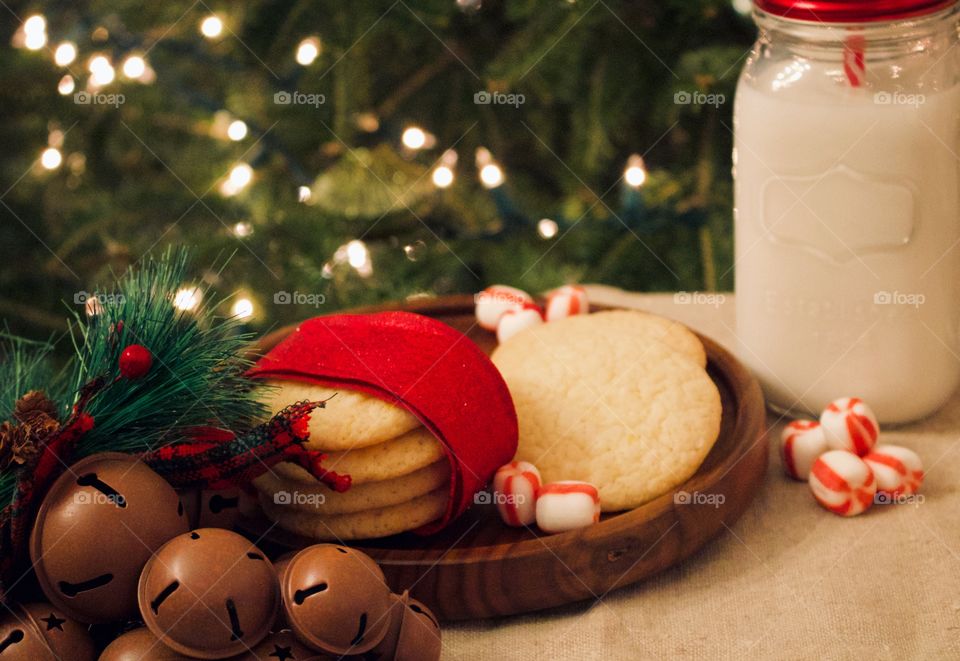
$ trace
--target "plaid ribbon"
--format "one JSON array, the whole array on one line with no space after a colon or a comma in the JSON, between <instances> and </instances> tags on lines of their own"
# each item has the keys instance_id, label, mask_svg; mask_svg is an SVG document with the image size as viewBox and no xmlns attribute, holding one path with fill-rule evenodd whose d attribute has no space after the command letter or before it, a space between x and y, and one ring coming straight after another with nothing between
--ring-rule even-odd
<instances>
[{"instance_id":1,"label":"plaid ribbon","mask_svg":"<svg viewBox=\"0 0 960 661\"><path fill-rule=\"evenodd\" d=\"M194 440L166 446L145 454L141 457L150 467L178 489L205 489L218 490L246 484L282 461L294 462L302 466L315 477L335 490L342 492L350 488L350 477L325 470L321 465L326 455L306 449L303 445L309 437L308 424L312 410L324 407L324 402L303 401L286 407L269 421L245 433L237 435L225 430L213 429L194 430Z\"/></svg>"}]
</instances>

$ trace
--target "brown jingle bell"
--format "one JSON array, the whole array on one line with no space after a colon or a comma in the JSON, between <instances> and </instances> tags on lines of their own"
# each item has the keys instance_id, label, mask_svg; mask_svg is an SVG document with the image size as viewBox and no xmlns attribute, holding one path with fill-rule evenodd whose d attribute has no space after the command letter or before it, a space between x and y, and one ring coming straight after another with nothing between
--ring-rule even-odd
<instances>
[{"instance_id":1,"label":"brown jingle bell","mask_svg":"<svg viewBox=\"0 0 960 661\"><path fill-rule=\"evenodd\" d=\"M120 636L110 643L100 656L98 661L194 661L189 657L179 654L165 645L151 632L146 628L142 627L130 631Z\"/></svg>"},{"instance_id":2,"label":"brown jingle bell","mask_svg":"<svg viewBox=\"0 0 960 661\"><path fill-rule=\"evenodd\" d=\"M174 538L157 551L144 568L140 581L138 595L141 613L148 628L168 646L185 655L206 659L223 658L247 651L267 635L278 612L280 600L277 578L273 566L264 554L243 536L224 529L204 528Z\"/></svg>"},{"instance_id":3,"label":"brown jingle bell","mask_svg":"<svg viewBox=\"0 0 960 661\"><path fill-rule=\"evenodd\" d=\"M188 530L186 514L174 490L165 480L136 458L125 453L100 453L85 458L74 464L56 480L40 506L30 538L30 554L39 583L50 601L75 619L90 623L112 622L135 617L137 612L136 588L141 570L154 551L171 538Z\"/></svg>"},{"instance_id":4,"label":"brown jingle bell","mask_svg":"<svg viewBox=\"0 0 960 661\"><path fill-rule=\"evenodd\" d=\"M399 661L439 661L442 649L440 628L436 617L425 605L409 596L408 590L401 595L392 595L393 601L390 611L390 626L384 638L370 653L370 658Z\"/></svg>"},{"instance_id":5,"label":"brown jingle bell","mask_svg":"<svg viewBox=\"0 0 960 661\"><path fill-rule=\"evenodd\" d=\"M0 621L0 659L15 659L43 661L93 661L96 657L93 643L86 626L81 625L53 606L42 602L11 607Z\"/></svg>"},{"instance_id":6,"label":"brown jingle bell","mask_svg":"<svg viewBox=\"0 0 960 661\"><path fill-rule=\"evenodd\" d=\"M313 650L299 642L290 630L283 630L272 634L262 641L246 654L242 655L233 661L321 661L332 660L337 658Z\"/></svg>"},{"instance_id":7,"label":"brown jingle bell","mask_svg":"<svg viewBox=\"0 0 960 661\"><path fill-rule=\"evenodd\" d=\"M276 557L273 561L274 568L277 574L280 588L282 589L284 573L290 561L296 555L296 551L291 551ZM274 624L273 631L277 632L284 629L290 629L287 622L285 610L281 607L276 620Z\"/></svg>"},{"instance_id":8,"label":"brown jingle bell","mask_svg":"<svg viewBox=\"0 0 960 661\"><path fill-rule=\"evenodd\" d=\"M360 654L369 650L381 641L390 625L391 594L382 571L370 557L358 551L333 544L319 544L304 549L291 559L284 573L281 589L287 622L299 640L313 649L335 655Z\"/></svg>"},{"instance_id":9,"label":"brown jingle bell","mask_svg":"<svg viewBox=\"0 0 960 661\"><path fill-rule=\"evenodd\" d=\"M231 488L217 491L196 489L182 490L178 493L186 509L191 528L211 527L233 529L241 515L241 504L242 495L239 488Z\"/></svg>"}]
</instances>

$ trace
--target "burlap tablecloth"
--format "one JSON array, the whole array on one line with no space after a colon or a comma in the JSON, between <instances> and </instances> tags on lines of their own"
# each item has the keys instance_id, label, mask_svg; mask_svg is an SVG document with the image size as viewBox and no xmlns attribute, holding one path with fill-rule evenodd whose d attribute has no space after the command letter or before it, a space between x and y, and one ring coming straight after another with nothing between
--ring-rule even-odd
<instances>
[{"instance_id":1,"label":"burlap tablecloth","mask_svg":"<svg viewBox=\"0 0 960 661\"><path fill-rule=\"evenodd\" d=\"M816 504L805 485L784 478L775 446L764 485L742 518L690 560L643 583L616 590L600 600L523 616L445 625L443 659L751 659L960 659L960 499L956 496L960 462L960 395L936 415L918 424L882 431L882 440L912 448L922 455L927 475L918 505L876 506L862 516L846 519L827 513ZM730 348L734 345L733 296L718 304L677 304L670 294L642 295L592 287L593 301L639 307L679 319Z\"/></svg>"}]
</instances>

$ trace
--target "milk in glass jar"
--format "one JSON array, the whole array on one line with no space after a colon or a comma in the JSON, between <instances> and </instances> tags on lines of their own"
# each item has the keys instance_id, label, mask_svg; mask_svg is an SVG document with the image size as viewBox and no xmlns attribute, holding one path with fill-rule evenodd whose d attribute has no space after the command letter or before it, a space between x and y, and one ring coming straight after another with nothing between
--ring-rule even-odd
<instances>
[{"instance_id":1,"label":"milk in glass jar","mask_svg":"<svg viewBox=\"0 0 960 661\"><path fill-rule=\"evenodd\" d=\"M960 139L960 57L957 3L925 0L831 1L756 0L754 15L760 35L739 80L734 110L735 272L738 353L761 380L770 405L783 411L817 413L836 397L857 396L868 402L882 422L906 422L932 413L953 393L960 378Z\"/></svg>"}]
</instances>

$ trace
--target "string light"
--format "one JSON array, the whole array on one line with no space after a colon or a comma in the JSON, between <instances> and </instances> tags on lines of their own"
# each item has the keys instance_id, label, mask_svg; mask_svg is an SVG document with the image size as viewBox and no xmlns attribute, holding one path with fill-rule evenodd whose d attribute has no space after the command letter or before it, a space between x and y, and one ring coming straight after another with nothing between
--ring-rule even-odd
<instances>
[{"instance_id":1,"label":"string light","mask_svg":"<svg viewBox=\"0 0 960 661\"><path fill-rule=\"evenodd\" d=\"M630 187L637 188L643 185L646 179L647 175L642 157L636 154L632 154L627 161L627 166L624 172L624 180Z\"/></svg>"},{"instance_id":2,"label":"string light","mask_svg":"<svg viewBox=\"0 0 960 661\"><path fill-rule=\"evenodd\" d=\"M359 240L352 240L347 245L347 258L350 265L355 268L360 268L369 260L369 252L364 242Z\"/></svg>"},{"instance_id":3,"label":"string light","mask_svg":"<svg viewBox=\"0 0 960 661\"><path fill-rule=\"evenodd\" d=\"M426 145L427 139L426 133L420 128L416 126L412 126L405 129L402 135L402 142L407 149L416 150L422 149Z\"/></svg>"},{"instance_id":4,"label":"string light","mask_svg":"<svg viewBox=\"0 0 960 661\"><path fill-rule=\"evenodd\" d=\"M480 180L484 186L491 189L502 185L504 181L504 176L501 168L496 163L491 163L482 167L480 171Z\"/></svg>"},{"instance_id":5,"label":"string light","mask_svg":"<svg viewBox=\"0 0 960 661\"><path fill-rule=\"evenodd\" d=\"M558 224L555 220L548 218L539 219L537 226L538 233L542 238L547 239L553 238L557 235L559 228Z\"/></svg>"},{"instance_id":6,"label":"string light","mask_svg":"<svg viewBox=\"0 0 960 661\"><path fill-rule=\"evenodd\" d=\"M241 120L234 120L229 125L227 129L227 136L234 141L239 141L244 139L248 132L247 124Z\"/></svg>"},{"instance_id":7,"label":"string light","mask_svg":"<svg viewBox=\"0 0 960 661\"><path fill-rule=\"evenodd\" d=\"M440 165L432 172L432 180L435 186L442 189L449 187L454 182L454 173L452 169L445 165Z\"/></svg>"},{"instance_id":8,"label":"string light","mask_svg":"<svg viewBox=\"0 0 960 661\"><path fill-rule=\"evenodd\" d=\"M49 147L42 152L40 160L42 166L48 170L55 170L62 164L62 154L59 149L53 147Z\"/></svg>"},{"instance_id":9,"label":"string light","mask_svg":"<svg viewBox=\"0 0 960 661\"><path fill-rule=\"evenodd\" d=\"M202 291L196 287L185 287L180 289L174 294L173 305L176 309L183 311L191 311L196 309L199 305L203 296Z\"/></svg>"},{"instance_id":10,"label":"string light","mask_svg":"<svg viewBox=\"0 0 960 661\"><path fill-rule=\"evenodd\" d=\"M59 66L64 67L70 64L76 59L77 53L76 46L72 42L66 41L58 45L54 53L54 62Z\"/></svg>"},{"instance_id":11,"label":"string light","mask_svg":"<svg viewBox=\"0 0 960 661\"><path fill-rule=\"evenodd\" d=\"M90 59L88 66L91 76L90 83L96 86L103 86L112 82L115 78L115 71L108 58L102 55L96 55Z\"/></svg>"},{"instance_id":12,"label":"string light","mask_svg":"<svg viewBox=\"0 0 960 661\"><path fill-rule=\"evenodd\" d=\"M491 153L484 147L478 147L475 153L475 161L476 165L479 170L479 176L482 184L489 189L495 188L503 184L504 178L502 169L495 163Z\"/></svg>"},{"instance_id":13,"label":"string light","mask_svg":"<svg viewBox=\"0 0 960 661\"><path fill-rule=\"evenodd\" d=\"M209 39L213 39L218 37L221 35L223 28L223 21L216 15L209 15L201 23L200 28L201 34Z\"/></svg>"},{"instance_id":14,"label":"string light","mask_svg":"<svg viewBox=\"0 0 960 661\"><path fill-rule=\"evenodd\" d=\"M46 21L42 15L36 14L27 18L23 25L24 39L24 46L30 50L39 50L47 44Z\"/></svg>"},{"instance_id":15,"label":"string light","mask_svg":"<svg viewBox=\"0 0 960 661\"><path fill-rule=\"evenodd\" d=\"M251 182L253 177L253 171L250 165L243 163L239 163L232 168L227 178L221 185L220 189L222 194L226 196L232 196L239 192Z\"/></svg>"},{"instance_id":16,"label":"string light","mask_svg":"<svg viewBox=\"0 0 960 661\"><path fill-rule=\"evenodd\" d=\"M295 58L300 65L307 66L313 63L319 55L321 51L321 45L318 37L308 37L300 42L297 49Z\"/></svg>"},{"instance_id":17,"label":"string light","mask_svg":"<svg viewBox=\"0 0 960 661\"><path fill-rule=\"evenodd\" d=\"M380 125L379 120L375 114L370 112L364 112L356 115L355 120L357 127L366 132L372 133L378 130Z\"/></svg>"},{"instance_id":18,"label":"string light","mask_svg":"<svg viewBox=\"0 0 960 661\"><path fill-rule=\"evenodd\" d=\"M245 238L253 234L253 227L251 223L242 221L237 223L233 226L232 230L235 236L239 238Z\"/></svg>"},{"instance_id":19,"label":"string light","mask_svg":"<svg viewBox=\"0 0 960 661\"><path fill-rule=\"evenodd\" d=\"M131 55L124 60L122 67L122 73L126 78L135 80L140 79L144 74L146 70L146 63L142 56L136 55Z\"/></svg>"},{"instance_id":20,"label":"string light","mask_svg":"<svg viewBox=\"0 0 960 661\"><path fill-rule=\"evenodd\" d=\"M311 189L307 186L300 186L298 189L298 201L301 203L307 203L311 199L312 193Z\"/></svg>"},{"instance_id":21,"label":"string light","mask_svg":"<svg viewBox=\"0 0 960 661\"><path fill-rule=\"evenodd\" d=\"M361 277L369 277L373 271L368 246L361 240L353 240L341 246L340 246L334 254L333 259L334 263L340 263L347 262L350 266L354 268Z\"/></svg>"},{"instance_id":22,"label":"string light","mask_svg":"<svg viewBox=\"0 0 960 661\"><path fill-rule=\"evenodd\" d=\"M66 73L60 80L57 87L58 91L61 95L69 95L75 90L75 82L72 76Z\"/></svg>"},{"instance_id":23,"label":"string light","mask_svg":"<svg viewBox=\"0 0 960 661\"><path fill-rule=\"evenodd\" d=\"M232 304L231 311L232 316L241 319L246 319L252 317L255 309L252 301L248 298L239 298Z\"/></svg>"},{"instance_id":24,"label":"string light","mask_svg":"<svg viewBox=\"0 0 960 661\"><path fill-rule=\"evenodd\" d=\"M435 186L442 189L450 186L453 182L455 178L454 169L458 159L457 153L453 149L448 149L442 155L437 166L432 173L432 180Z\"/></svg>"}]
</instances>

